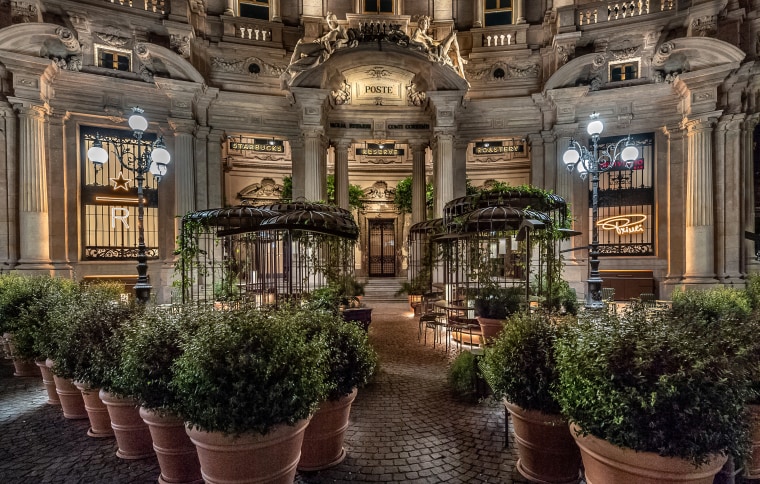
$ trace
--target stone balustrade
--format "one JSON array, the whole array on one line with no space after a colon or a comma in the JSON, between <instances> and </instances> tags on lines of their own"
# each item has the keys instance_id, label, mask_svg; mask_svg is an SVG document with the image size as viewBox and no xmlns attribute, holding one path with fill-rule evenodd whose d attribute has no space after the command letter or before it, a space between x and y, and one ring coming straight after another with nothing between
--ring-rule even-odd
<instances>
[{"instance_id":1,"label":"stone balustrade","mask_svg":"<svg viewBox=\"0 0 760 484\"><path fill-rule=\"evenodd\" d=\"M166 11L166 0L105 0L106 2L134 8L151 12L164 14Z\"/></svg>"},{"instance_id":2,"label":"stone balustrade","mask_svg":"<svg viewBox=\"0 0 760 484\"><path fill-rule=\"evenodd\" d=\"M598 2L585 5L577 10L578 20L579 25L591 25L599 23L664 12L673 11L676 7L676 2L673 0L632 0L628 1L606 2Z\"/></svg>"}]
</instances>

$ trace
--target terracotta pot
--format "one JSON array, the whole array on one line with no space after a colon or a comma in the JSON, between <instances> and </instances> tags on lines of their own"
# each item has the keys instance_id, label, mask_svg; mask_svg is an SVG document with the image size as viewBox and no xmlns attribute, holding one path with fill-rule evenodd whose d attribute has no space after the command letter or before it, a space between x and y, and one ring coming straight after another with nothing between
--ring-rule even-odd
<instances>
[{"instance_id":1,"label":"terracotta pot","mask_svg":"<svg viewBox=\"0 0 760 484\"><path fill-rule=\"evenodd\" d=\"M13 362L15 371L14 371L13 375L19 377L40 377L41 375L40 370L33 360L22 359L18 358L13 358Z\"/></svg>"},{"instance_id":2,"label":"terracotta pot","mask_svg":"<svg viewBox=\"0 0 760 484\"><path fill-rule=\"evenodd\" d=\"M42 380L48 396L47 404L54 405L60 405L60 400L57 394L52 372L45 361L35 361L36 366L37 365L42 376Z\"/></svg>"},{"instance_id":3,"label":"terracotta pot","mask_svg":"<svg viewBox=\"0 0 760 484\"><path fill-rule=\"evenodd\" d=\"M667 483L690 484L712 484L715 476L721 469L728 457L717 454L699 468L687 460L673 457L664 457L652 452L638 452L628 448L620 447L590 435L584 436L577 435L578 427L571 424L571 432L580 449L585 471L586 484L628 483L645 484L663 484Z\"/></svg>"},{"instance_id":4,"label":"terracotta pot","mask_svg":"<svg viewBox=\"0 0 760 484\"><path fill-rule=\"evenodd\" d=\"M186 433L184 421L177 416L160 413L141 407L139 413L142 418L149 428L153 444L153 448L157 456L161 472L158 482L162 484L197 483L203 483L196 448Z\"/></svg>"},{"instance_id":5,"label":"terracotta pot","mask_svg":"<svg viewBox=\"0 0 760 484\"><path fill-rule=\"evenodd\" d=\"M497 337L502 330L504 324L504 320L487 318L482 317L478 316L477 319L481 329L482 340L486 344L490 344L491 340Z\"/></svg>"},{"instance_id":6,"label":"terracotta pot","mask_svg":"<svg viewBox=\"0 0 760 484\"><path fill-rule=\"evenodd\" d=\"M337 465L345 459L346 453L343 445L345 434L349 424L349 418L351 406L358 391L354 389L352 393L336 401L327 401L322 403L313 415L309 424L305 431L301 448L301 456L297 467L298 471L315 471L329 468Z\"/></svg>"},{"instance_id":7,"label":"terracotta pot","mask_svg":"<svg viewBox=\"0 0 760 484\"><path fill-rule=\"evenodd\" d=\"M752 479L760 479L760 404L747 405L750 417L750 426L751 456L746 464L745 477Z\"/></svg>"},{"instance_id":8,"label":"terracotta pot","mask_svg":"<svg viewBox=\"0 0 760 484\"><path fill-rule=\"evenodd\" d=\"M154 456L150 432L148 427L140 416L137 401L133 399L117 397L101 389L99 393L100 397L107 408L118 447L117 457L127 460L135 460Z\"/></svg>"},{"instance_id":9,"label":"terracotta pot","mask_svg":"<svg viewBox=\"0 0 760 484\"><path fill-rule=\"evenodd\" d=\"M33 360L25 359L21 358L16 355L15 348L13 341L13 335L10 333L4 333L3 336L5 343L7 346L7 351L13 362L15 371L13 375L19 377L40 377L40 370Z\"/></svg>"},{"instance_id":10,"label":"terracotta pot","mask_svg":"<svg viewBox=\"0 0 760 484\"><path fill-rule=\"evenodd\" d=\"M220 432L207 432L194 429L188 424L185 430L196 447L201 465L202 476L207 484L248 484L253 483L290 484L294 481L305 429L308 424L308 418L291 425L278 425L265 435L251 432L238 436L226 435Z\"/></svg>"},{"instance_id":11,"label":"terracotta pot","mask_svg":"<svg viewBox=\"0 0 760 484\"><path fill-rule=\"evenodd\" d=\"M73 384L70 379L62 378L54 374L53 376L56 388L56 392L59 398L63 412L64 417L68 419L83 419L88 418L83 399L82 394Z\"/></svg>"},{"instance_id":12,"label":"terracotta pot","mask_svg":"<svg viewBox=\"0 0 760 484\"><path fill-rule=\"evenodd\" d=\"M90 423L90 427L88 430L87 435L94 438L113 437L114 434L107 408L100 398L98 388L93 388L86 384L79 382L73 382L77 389L78 388L81 393Z\"/></svg>"},{"instance_id":13,"label":"terracotta pot","mask_svg":"<svg viewBox=\"0 0 760 484\"><path fill-rule=\"evenodd\" d=\"M581 460L580 452L572 436L566 419L562 416L525 409L504 400L504 405L511 414L518 454L518 460L516 466L519 473L531 481L556 484L563 483L571 484L579 481Z\"/></svg>"}]
</instances>

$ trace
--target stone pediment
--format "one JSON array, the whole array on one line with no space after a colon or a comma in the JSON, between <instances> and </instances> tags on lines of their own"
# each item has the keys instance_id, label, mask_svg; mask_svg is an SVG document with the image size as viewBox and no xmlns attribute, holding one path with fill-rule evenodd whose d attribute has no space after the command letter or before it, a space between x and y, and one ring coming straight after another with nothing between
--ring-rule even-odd
<instances>
[{"instance_id":1,"label":"stone pediment","mask_svg":"<svg viewBox=\"0 0 760 484\"><path fill-rule=\"evenodd\" d=\"M469 87L467 81L458 75L454 69L429 60L426 53L407 47L388 43L376 44L363 43L351 48L346 48L336 51L323 63L296 76L290 86L326 89L334 90L340 87L347 71L369 70L381 66L399 72L414 73L412 80L418 91L443 91L456 90L467 91Z\"/></svg>"}]
</instances>

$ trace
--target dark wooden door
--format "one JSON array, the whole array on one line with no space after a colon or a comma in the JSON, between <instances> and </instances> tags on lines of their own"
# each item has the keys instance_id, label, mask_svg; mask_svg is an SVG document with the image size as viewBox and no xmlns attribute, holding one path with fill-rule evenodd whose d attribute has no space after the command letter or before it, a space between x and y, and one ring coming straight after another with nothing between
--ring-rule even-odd
<instances>
[{"instance_id":1,"label":"dark wooden door","mask_svg":"<svg viewBox=\"0 0 760 484\"><path fill-rule=\"evenodd\" d=\"M396 259L395 236L394 220L382 219L377 220L369 220L369 275L376 277L394 277L396 273Z\"/></svg>"}]
</instances>

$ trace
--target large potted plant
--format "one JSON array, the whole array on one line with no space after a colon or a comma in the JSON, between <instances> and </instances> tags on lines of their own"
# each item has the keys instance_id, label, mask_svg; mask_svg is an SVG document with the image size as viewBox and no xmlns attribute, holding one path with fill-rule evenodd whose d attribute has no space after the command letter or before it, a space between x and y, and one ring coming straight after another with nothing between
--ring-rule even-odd
<instances>
[{"instance_id":1,"label":"large potted plant","mask_svg":"<svg viewBox=\"0 0 760 484\"><path fill-rule=\"evenodd\" d=\"M15 370L13 375L20 377L40 376L40 371L34 362L34 355L33 344L38 322L23 317L26 310L40 295L43 286L41 277L31 277L8 274L0 277L0 324L2 328L2 333L7 342Z\"/></svg>"},{"instance_id":2,"label":"large potted plant","mask_svg":"<svg viewBox=\"0 0 760 484\"><path fill-rule=\"evenodd\" d=\"M481 332L483 340L487 344L501 332L505 319L512 314L519 311L521 304L524 304L524 290L518 286L502 287L496 284L490 283L478 289L476 293L474 303L475 313L481 328Z\"/></svg>"},{"instance_id":3,"label":"large potted plant","mask_svg":"<svg viewBox=\"0 0 760 484\"><path fill-rule=\"evenodd\" d=\"M319 338L327 348L326 377L327 395L313 415L305 432L298 469L302 471L315 471L335 466L344 460L346 454L343 445L344 438L348 425L351 406L357 394L357 390L366 384L373 373L377 362L377 356L369 344L366 332L356 325L344 322L341 318L329 314L306 311L291 308L293 321L299 321L306 332L308 338Z\"/></svg>"},{"instance_id":4,"label":"large potted plant","mask_svg":"<svg viewBox=\"0 0 760 484\"><path fill-rule=\"evenodd\" d=\"M33 356L35 363L40 369L45 387L48 394L48 404L61 405L60 397L57 392L54 375L51 370L53 361L48 357L53 354L58 343L56 336L56 329L60 323L56 315L59 311L66 311L74 302L80 286L73 280L61 278L46 278L39 278L41 289L38 297L25 310L23 316L28 322L25 327L32 332Z\"/></svg>"},{"instance_id":5,"label":"large potted plant","mask_svg":"<svg viewBox=\"0 0 760 484\"><path fill-rule=\"evenodd\" d=\"M560 379L556 395L563 412L568 417L580 448L588 482L632 482L651 484L675 481L687 483L711 483L729 455L740 455L746 451L747 426L743 404L748 394L748 374L758 366L755 347L760 321L740 321L729 317L711 320L694 311L682 313L684 317L664 311L653 313L634 303L621 315L605 312L587 312L581 315L577 326L570 327L557 344L556 351Z\"/></svg>"},{"instance_id":6,"label":"large potted plant","mask_svg":"<svg viewBox=\"0 0 760 484\"><path fill-rule=\"evenodd\" d=\"M203 476L207 483L224 482L293 482L299 458L304 431L310 416L325 395L325 373L326 347L320 339L307 339L305 333L287 311L260 311L244 309L216 312L213 324L205 325L192 336L174 365L174 377L171 384L178 397L177 412L187 423L187 432L197 449Z\"/></svg>"},{"instance_id":7,"label":"large potted plant","mask_svg":"<svg viewBox=\"0 0 760 484\"><path fill-rule=\"evenodd\" d=\"M511 316L501 333L485 351L481 364L481 371L495 394L502 397L506 408L511 413L518 453L517 470L524 476L533 481L549 483L573 483L579 481L581 459L579 451L570 433L567 421L560 413L560 407L553 394L558 381L558 375L554 347L562 328L544 312L531 313L519 312Z\"/></svg>"},{"instance_id":8,"label":"large potted plant","mask_svg":"<svg viewBox=\"0 0 760 484\"><path fill-rule=\"evenodd\" d=\"M146 457L152 454L150 438L147 428L138 417L135 402L123 402L106 391L112 386L119 363L122 339L121 329L139 308L133 304L120 302L123 285L114 283L91 284L81 291L74 306L60 313L61 326L57 351L53 358L53 372L59 376L73 379L82 393L91 425L87 435L95 437L115 436L118 444L117 456L126 459L136 459Z\"/></svg>"},{"instance_id":9,"label":"large potted plant","mask_svg":"<svg viewBox=\"0 0 760 484\"><path fill-rule=\"evenodd\" d=\"M745 477L752 479L760 479L760 375L754 379L751 386L752 392L747 402L749 420L750 424L750 437L751 447L748 458L745 465ZM752 313L750 317L755 320L760 319L760 274L753 274L748 277L746 288L746 292L752 308Z\"/></svg>"},{"instance_id":10,"label":"large potted plant","mask_svg":"<svg viewBox=\"0 0 760 484\"><path fill-rule=\"evenodd\" d=\"M159 481L166 483L194 483L202 480L196 449L186 433L183 419L177 416L175 410L178 404L177 396L170 384L173 377L173 363L183 352L182 342L188 340L202 325L214 322L214 313L201 307L183 306L170 308L149 307L124 328L122 335L123 341L120 363L115 381L118 392L136 399L140 405L140 415L148 426L161 470Z\"/></svg>"}]
</instances>

